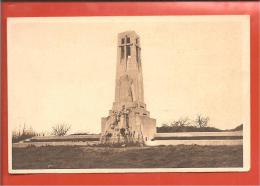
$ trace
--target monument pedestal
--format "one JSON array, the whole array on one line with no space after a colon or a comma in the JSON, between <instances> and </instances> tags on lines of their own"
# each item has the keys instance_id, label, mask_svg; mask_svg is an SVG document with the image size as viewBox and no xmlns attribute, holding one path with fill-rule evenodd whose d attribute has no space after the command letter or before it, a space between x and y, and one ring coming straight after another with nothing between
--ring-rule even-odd
<instances>
[{"instance_id":1,"label":"monument pedestal","mask_svg":"<svg viewBox=\"0 0 260 186\"><path fill-rule=\"evenodd\" d=\"M156 132L156 120L151 118L147 116L136 114L138 113L133 110L129 110L128 114L116 113L111 115L107 117L103 117L101 120L101 143L106 144L141 144L141 145L145 144L145 142L153 139ZM115 118L119 118L118 120Z\"/></svg>"}]
</instances>

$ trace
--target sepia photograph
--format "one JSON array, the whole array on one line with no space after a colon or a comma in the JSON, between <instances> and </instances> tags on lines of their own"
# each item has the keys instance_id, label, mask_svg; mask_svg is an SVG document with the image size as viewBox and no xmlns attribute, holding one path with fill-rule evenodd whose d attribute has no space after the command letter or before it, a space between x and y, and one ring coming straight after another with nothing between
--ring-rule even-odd
<instances>
[{"instance_id":1,"label":"sepia photograph","mask_svg":"<svg viewBox=\"0 0 260 186\"><path fill-rule=\"evenodd\" d=\"M19 17L7 19L7 63L8 97L8 156L9 174L37 173L116 173L139 172L233 172L250 170L250 15L205 15L203 16L144 16L68 17Z\"/></svg>"}]
</instances>

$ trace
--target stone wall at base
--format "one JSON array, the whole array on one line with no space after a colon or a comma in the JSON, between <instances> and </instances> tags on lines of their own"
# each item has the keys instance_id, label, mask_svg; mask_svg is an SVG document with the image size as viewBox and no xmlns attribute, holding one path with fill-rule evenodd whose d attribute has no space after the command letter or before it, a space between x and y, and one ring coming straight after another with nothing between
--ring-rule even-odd
<instances>
[{"instance_id":1,"label":"stone wall at base","mask_svg":"<svg viewBox=\"0 0 260 186\"><path fill-rule=\"evenodd\" d=\"M144 116L138 116L141 123L142 130L143 134L144 141L148 141L152 140L155 136L156 132L156 121L155 119Z\"/></svg>"}]
</instances>

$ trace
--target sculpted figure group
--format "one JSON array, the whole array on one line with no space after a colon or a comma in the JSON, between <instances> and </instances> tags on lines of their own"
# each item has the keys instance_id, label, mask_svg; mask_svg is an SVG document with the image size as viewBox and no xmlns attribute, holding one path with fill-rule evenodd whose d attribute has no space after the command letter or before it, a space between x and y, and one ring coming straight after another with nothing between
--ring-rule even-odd
<instances>
[{"instance_id":1,"label":"sculpted figure group","mask_svg":"<svg viewBox=\"0 0 260 186\"><path fill-rule=\"evenodd\" d=\"M140 132L141 131L136 131L131 128L129 124L129 119L133 113L131 109L127 109L123 106L121 111L117 112L113 112L109 117L106 124L105 134L102 135L101 142L103 144L119 144L123 146L128 145L139 143L143 146L143 137Z\"/></svg>"}]
</instances>

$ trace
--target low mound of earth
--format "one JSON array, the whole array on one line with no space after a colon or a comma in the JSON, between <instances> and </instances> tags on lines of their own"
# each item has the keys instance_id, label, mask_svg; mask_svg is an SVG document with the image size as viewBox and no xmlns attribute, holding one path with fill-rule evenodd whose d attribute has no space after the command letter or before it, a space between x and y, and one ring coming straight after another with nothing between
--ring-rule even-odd
<instances>
[{"instance_id":1,"label":"low mound of earth","mask_svg":"<svg viewBox=\"0 0 260 186\"><path fill-rule=\"evenodd\" d=\"M230 146L209 146L187 145L181 145L173 146L144 147L111 148L107 147L60 146L46 146L38 147L32 146L24 148L13 148L13 169L83 169L106 168L196 168L231 167L243 167L243 150L242 145Z\"/></svg>"}]
</instances>

